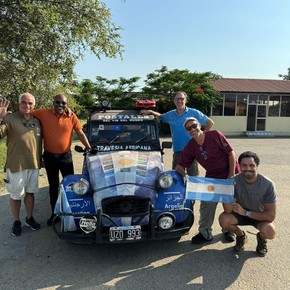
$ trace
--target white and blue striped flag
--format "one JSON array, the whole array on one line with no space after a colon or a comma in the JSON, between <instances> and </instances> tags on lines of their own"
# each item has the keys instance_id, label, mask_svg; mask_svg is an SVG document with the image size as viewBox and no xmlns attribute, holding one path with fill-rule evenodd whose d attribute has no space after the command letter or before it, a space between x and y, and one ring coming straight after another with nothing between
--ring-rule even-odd
<instances>
[{"instance_id":1,"label":"white and blue striped flag","mask_svg":"<svg viewBox=\"0 0 290 290\"><path fill-rule=\"evenodd\" d=\"M187 176L186 193L186 199L193 200L198 200L214 202L229 203L233 203L234 199L234 178L228 179L218 179L205 177L191 176Z\"/></svg>"}]
</instances>

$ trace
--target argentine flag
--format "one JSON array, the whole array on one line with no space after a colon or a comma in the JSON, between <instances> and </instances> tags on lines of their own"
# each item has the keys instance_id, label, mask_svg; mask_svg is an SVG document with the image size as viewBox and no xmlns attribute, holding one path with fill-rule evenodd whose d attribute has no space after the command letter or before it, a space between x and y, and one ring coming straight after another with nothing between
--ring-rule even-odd
<instances>
[{"instance_id":1,"label":"argentine flag","mask_svg":"<svg viewBox=\"0 0 290 290\"><path fill-rule=\"evenodd\" d=\"M229 203L233 203L234 199L234 179L218 179L205 177L191 176L187 176L186 189L186 199L193 200L197 200L214 202Z\"/></svg>"}]
</instances>

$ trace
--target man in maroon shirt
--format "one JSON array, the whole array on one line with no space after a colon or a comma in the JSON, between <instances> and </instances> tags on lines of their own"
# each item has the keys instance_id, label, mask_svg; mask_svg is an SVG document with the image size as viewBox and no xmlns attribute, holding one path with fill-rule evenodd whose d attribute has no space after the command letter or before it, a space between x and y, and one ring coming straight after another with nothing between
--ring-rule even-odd
<instances>
[{"instance_id":1,"label":"man in maroon shirt","mask_svg":"<svg viewBox=\"0 0 290 290\"><path fill-rule=\"evenodd\" d=\"M239 172L239 166L237 162L235 152L224 135L219 131L215 130L209 131L202 131L200 123L196 119L191 117L184 122L185 129L192 138L184 148L178 162L176 169L184 178L186 174L185 168L191 165L194 159L206 170L206 177L225 179L230 178ZM199 227L199 233L192 238L192 243L201 244L212 240L212 225L214 220L217 203L211 202L201 201ZM233 241L233 239L229 239L229 233L228 231L225 238L229 241Z\"/></svg>"}]
</instances>

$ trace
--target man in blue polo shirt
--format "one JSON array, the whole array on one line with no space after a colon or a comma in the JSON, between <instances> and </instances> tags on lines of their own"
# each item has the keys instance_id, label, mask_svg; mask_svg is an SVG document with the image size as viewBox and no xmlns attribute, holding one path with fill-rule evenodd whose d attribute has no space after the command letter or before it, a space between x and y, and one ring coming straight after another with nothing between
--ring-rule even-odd
<instances>
[{"instance_id":1,"label":"man in blue polo shirt","mask_svg":"<svg viewBox=\"0 0 290 290\"><path fill-rule=\"evenodd\" d=\"M176 169L177 162L182 151L185 146L192 137L188 134L187 134L183 126L184 123L187 118L192 117L198 120L200 124L204 127L204 130L210 130L214 124L213 120L212 120L207 116L200 111L196 109L187 107L186 105L187 97L186 93L182 91L177 91L173 99L176 109L175 109L163 114L150 110L141 110L140 113L146 115L153 115L164 123L168 123L170 127L171 134L173 146L173 154L172 169ZM187 174L193 176L198 175L198 165L196 161L194 161L189 169L187 167Z\"/></svg>"}]
</instances>

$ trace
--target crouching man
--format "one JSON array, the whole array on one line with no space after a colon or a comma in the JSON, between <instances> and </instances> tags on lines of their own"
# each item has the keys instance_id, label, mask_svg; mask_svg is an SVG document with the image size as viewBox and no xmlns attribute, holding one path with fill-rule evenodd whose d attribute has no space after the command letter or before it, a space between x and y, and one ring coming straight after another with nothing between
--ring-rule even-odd
<instances>
[{"instance_id":1,"label":"crouching man","mask_svg":"<svg viewBox=\"0 0 290 290\"><path fill-rule=\"evenodd\" d=\"M237 225L250 225L255 227L259 231L257 234L257 244L256 251L259 256L264 257L267 252L267 239L273 239L275 235L275 228L274 221L276 214L276 191L274 183L268 178L257 172L260 160L257 154L249 151L243 153L239 156L238 161L240 166L241 172L235 176L235 202L232 204L225 204L224 207L225 211L219 216L219 222L222 228L236 234L236 244L234 247L234 251L238 254L243 253L247 238L245 232L240 229Z\"/></svg>"}]
</instances>

